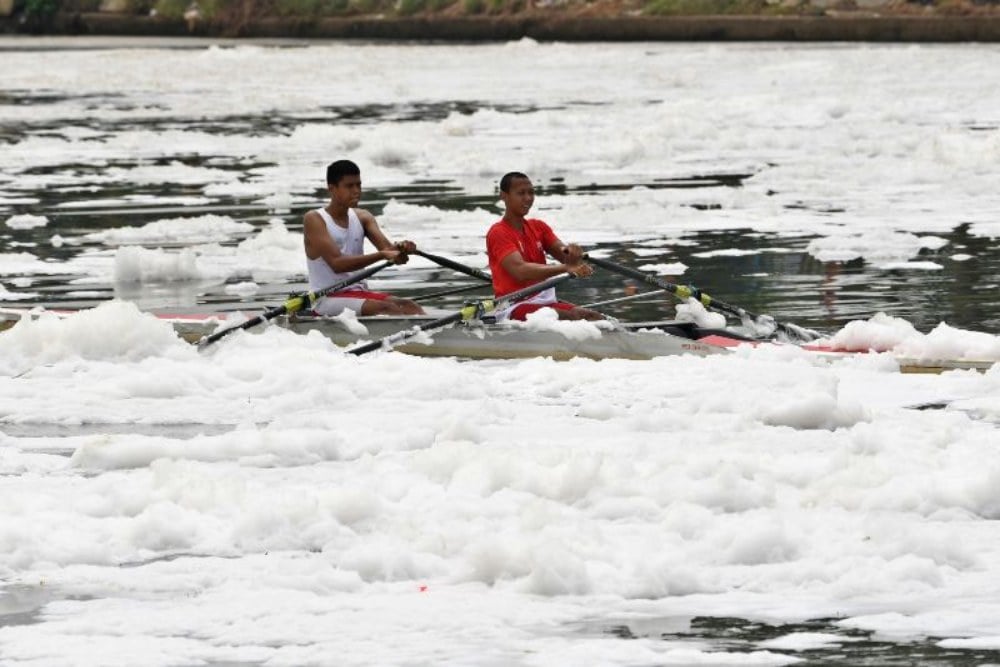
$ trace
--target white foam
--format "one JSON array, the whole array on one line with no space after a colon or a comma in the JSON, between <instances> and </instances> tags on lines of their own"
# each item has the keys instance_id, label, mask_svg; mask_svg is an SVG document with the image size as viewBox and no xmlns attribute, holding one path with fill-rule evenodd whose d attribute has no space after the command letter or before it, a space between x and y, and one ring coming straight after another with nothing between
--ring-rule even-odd
<instances>
[{"instance_id":1,"label":"white foam","mask_svg":"<svg viewBox=\"0 0 1000 667\"><path fill-rule=\"evenodd\" d=\"M108 245L181 243L185 245L225 241L234 237L244 235L254 229L252 225L235 221L227 216L206 215L196 217L163 219L138 227L127 227L89 233L83 236L83 240L100 242Z\"/></svg>"},{"instance_id":2,"label":"white foam","mask_svg":"<svg viewBox=\"0 0 1000 667\"><path fill-rule=\"evenodd\" d=\"M926 335L885 315L851 324L835 336L838 346L892 350L834 361L791 346L745 346L718 358L676 357L643 362L416 359L393 353L353 358L318 334L298 336L271 325L238 332L198 354L156 319L116 302L67 319L48 315L0 333L0 579L0 606L19 605L33 622L4 625L0 661L74 665L239 663L446 664L789 664L832 642L825 633L785 635L749 653L651 632L626 641L605 631L606 624L723 615L780 622L837 617L841 625L908 639L935 636L943 646L989 648L1000 634L996 425L1000 371L899 375L895 355L997 357L995 336L940 325ZM5 144L0 207L38 206L27 193L62 187L77 214L108 205L156 206L132 194L103 199L80 180L127 191L130 183L183 187L172 207L238 197L278 209L322 204L322 166L341 154L360 162L369 189L443 181L492 201L498 176L513 167L566 190L540 189L535 210L568 242L730 252L746 249L697 246L714 231L814 239L814 257L920 271L969 258L940 240L963 222L977 238L997 237L996 133L968 127L997 117L1000 77L991 45L602 44L527 43L442 45L327 43L291 48L260 47L5 50L0 89L54 91L50 102L4 106L4 122L51 128ZM197 280L264 283L304 275L298 222L283 216L254 234L233 218L170 217L150 227L131 224L84 240L68 227L51 236L63 256L74 242L150 247L85 249L60 263L9 249L0 256L3 278L73 273L76 288L107 286L122 262L118 290L179 294L172 303L198 303ZM379 221L390 237L484 268L483 233L501 215L496 205L388 201ZM405 113L415 105L471 104L478 111L371 124L332 122L327 109L390 104ZM215 132L177 125L178 118L227 123L236 108L248 118L293 118L286 132ZM721 173L746 174L741 186L587 188ZM317 62L355 73L350 90L316 83ZM571 325L570 335L591 335L591 325L540 318L530 326ZM519 85L497 86L496 65L526 74Z\"/></svg>"},{"instance_id":3,"label":"white foam","mask_svg":"<svg viewBox=\"0 0 1000 667\"><path fill-rule=\"evenodd\" d=\"M49 222L48 217L30 214L14 215L7 219L5 223L8 228L15 229L31 229L46 226Z\"/></svg>"},{"instance_id":4,"label":"white foam","mask_svg":"<svg viewBox=\"0 0 1000 667\"><path fill-rule=\"evenodd\" d=\"M676 276L683 275L686 271L688 266L682 262L675 262L671 263L651 264L639 265L638 270L665 276Z\"/></svg>"},{"instance_id":5,"label":"white foam","mask_svg":"<svg viewBox=\"0 0 1000 667\"><path fill-rule=\"evenodd\" d=\"M879 313L867 320L858 320L850 322L828 339L833 349L890 351L898 355L920 359L971 359L987 361L1000 360L1000 336L987 333L960 329L941 323L927 334L918 331L906 320Z\"/></svg>"}]
</instances>

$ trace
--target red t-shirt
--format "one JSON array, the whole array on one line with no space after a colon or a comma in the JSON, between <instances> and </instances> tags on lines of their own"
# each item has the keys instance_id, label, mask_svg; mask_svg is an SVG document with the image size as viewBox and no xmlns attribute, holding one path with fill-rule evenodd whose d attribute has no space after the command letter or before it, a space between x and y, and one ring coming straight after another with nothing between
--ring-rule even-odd
<instances>
[{"instance_id":1,"label":"red t-shirt","mask_svg":"<svg viewBox=\"0 0 1000 667\"><path fill-rule=\"evenodd\" d=\"M503 269L501 261L512 252L519 251L526 262L547 264L545 249L558 239L552 230L544 221L537 219L526 219L520 232L502 219L491 226L486 237L486 243L495 296L500 297L540 281L519 282Z\"/></svg>"}]
</instances>

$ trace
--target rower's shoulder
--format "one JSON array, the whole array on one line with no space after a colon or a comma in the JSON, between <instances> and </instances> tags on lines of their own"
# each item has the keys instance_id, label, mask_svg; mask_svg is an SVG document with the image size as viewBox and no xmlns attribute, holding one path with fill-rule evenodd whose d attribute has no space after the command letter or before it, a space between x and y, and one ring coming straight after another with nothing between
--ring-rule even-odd
<instances>
[{"instance_id":1,"label":"rower's shoulder","mask_svg":"<svg viewBox=\"0 0 1000 667\"><path fill-rule=\"evenodd\" d=\"M325 227L325 222L317 209L311 209L303 215L303 224L305 228L314 227L321 225Z\"/></svg>"},{"instance_id":2,"label":"rower's shoulder","mask_svg":"<svg viewBox=\"0 0 1000 667\"><path fill-rule=\"evenodd\" d=\"M375 215L366 209L360 208L355 208L351 210L353 210L359 221L365 224L376 223Z\"/></svg>"},{"instance_id":3,"label":"rower's shoulder","mask_svg":"<svg viewBox=\"0 0 1000 667\"><path fill-rule=\"evenodd\" d=\"M487 235L501 233L502 230L512 229L510 225L506 224L505 220L502 218L492 223L487 232Z\"/></svg>"},{"instance_id":4,"label":"rower's shoulder","mask_svg":"<svg viewBox=\"0 0 1000 667\"><path fill-rule=\"evenodd\" d=\"M318 232L321 230L326 231L329 223L337 224L335 220L325 208L318 208L316 209L311 209L303 215L303 227L307 230L313 230Z\"/></svg>"},{"instance_id":5,"label":"rower's shoulder","mask_svg":"<svg viewBox=\"0 0 1000 667\"><path fill-rule=\"evenodd\" d=\"M325 209L321 208L312 208L303 213L303 221L316 220L323 220L321 212Z\"/></svg>"}]
</instances>

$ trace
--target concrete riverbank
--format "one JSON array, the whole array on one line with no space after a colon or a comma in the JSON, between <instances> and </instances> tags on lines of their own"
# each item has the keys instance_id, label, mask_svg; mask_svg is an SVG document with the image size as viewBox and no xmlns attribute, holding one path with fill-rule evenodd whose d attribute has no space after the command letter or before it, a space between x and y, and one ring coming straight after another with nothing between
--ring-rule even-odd
<instances>
[{"instance_id":1,"label":"concrete riverbank","mask_svg":"<svg viewBox=\"0 0 1000 667\"><path fill-rule=\"evenodd\" d=\"M550 15L479 17L362 17L340 18L262 18L245 22L234 32L227 26L210 22L200 22L192 28L182 21L111 13L59 14L46 32L50 34L144 36L237 36L241 37L471 41L514 40L527 37L539 40L579 41L704 40L733 41L839 41L898 42L1000 42L1000 16L886 16L856 13L828 16L637 16L601 17Z\"/></svg>"},{"instance_id":2,"label":"concrete riverbank","mask_svg":"<svg viewBox=\"0 0 1000 667\"><path fill-rule=\"evenodd\" d=\"M930 3L899 0L337 0L339 9L320 13L313 5L251 0L181 0L0 0L0 33L111 36L289 38L466 41L502 41L529 38L545 41L692 41L996 42L1000 40L1000 0L950 0Z\"/></svg>"},{"instance_id":3,"label":"concrete riverbank","mask_svg":"<svg viewBox=\"0 0 1000 667\"><path fill-rule=\"evenodd\" d=\"M182 21L149 17L95 12L57 15L45 29L44 34L66 35L167 36L211 36L289 38L471 41L514 40L527 37L539 40L579 41L657 41L680 40L756 41L942 42L1000 42L1000 17L947 16L943 17L855 15L839 16L686 16L662 17L630 16L610 18L559 16L450 17L263 18L246 22L234 32L229 26L202 21L192 28ZM3 23L3 32L18 32L20 27L10 18Z\"/></svg>"}]
</instances>

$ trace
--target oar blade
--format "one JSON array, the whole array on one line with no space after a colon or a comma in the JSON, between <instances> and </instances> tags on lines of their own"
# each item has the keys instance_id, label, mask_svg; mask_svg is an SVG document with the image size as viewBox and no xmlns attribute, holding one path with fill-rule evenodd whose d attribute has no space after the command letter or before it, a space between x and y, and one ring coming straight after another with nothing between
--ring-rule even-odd
<instances>
[{"instance_id":1,"label":"oar blade","mask_svg":"<svg viewBox=\"0 0 1000 667\"><path fill-rule=\"evenodd\" d=\"M696 299L705 307L737 318L752 331L761 333L760 338L772 338L778 331L789 342L799 344L813 341L823 337L819 332L792 324L778 322L770 315L759 315L716 299L690 286L674 284L647 273L636 270L599 257L594 257L588 254L585 259L595 265L620 275L633 278L667 291L682 301L692 298Z\"/></svg>"}]
</instances>

